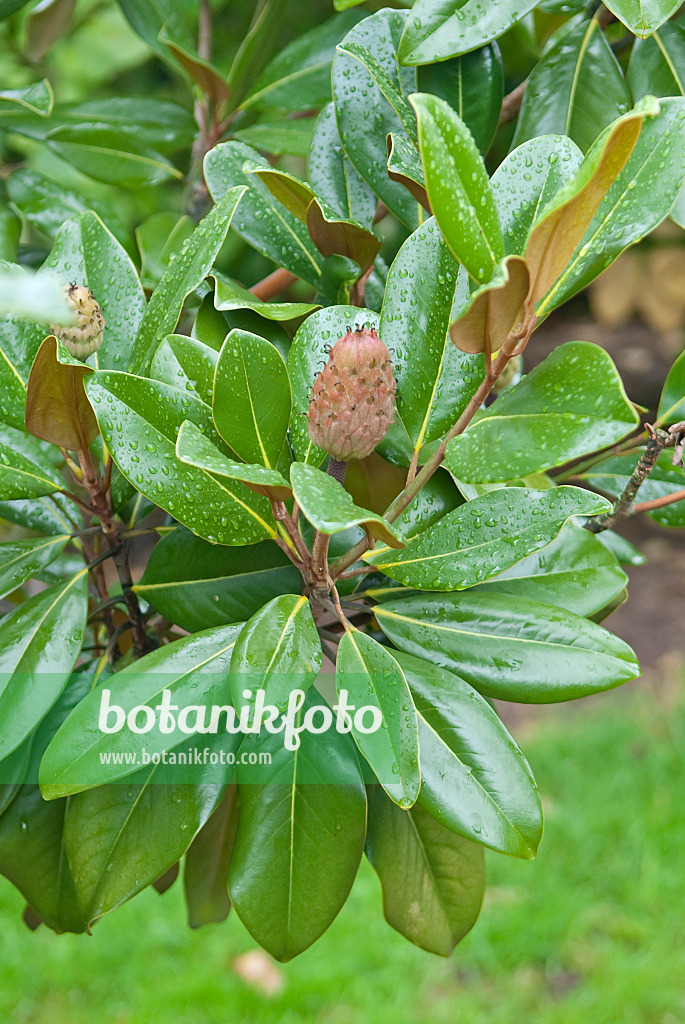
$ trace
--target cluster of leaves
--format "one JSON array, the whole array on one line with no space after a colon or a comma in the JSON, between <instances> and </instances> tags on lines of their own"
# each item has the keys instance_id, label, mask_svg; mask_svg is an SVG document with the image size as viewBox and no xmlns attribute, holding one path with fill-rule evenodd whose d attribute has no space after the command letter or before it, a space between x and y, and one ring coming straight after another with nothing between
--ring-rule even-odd
<instances>
[{"instance_id":1,"label":"cluster of leaves","mask_svg":"<svg viewBox=\"0 0 685 1024\"><path fill-rule=\"evenodd\" d=\"M676 209L685 174L685 103L678 77L681 26L666 21L678 4L617 2L606 6L627 28L578 4L417 0L414 9L340 13L291 42L255 77L278 25L278 3L262 3L228 70L213 64L206 48L208 5L120 0L122 11L155 54L194 83L196 125L184 108L127 96L55 107L46 82L2 93L0 127L33 139L86 174L126 192L182 175L167 153L185 154L188 211L212 205L199 224L162 208L140 226L136 253L122 224L71 199L58 182L24 167L8 175L4 243L7 256L14 221L55 239L38 275L29 276L36 249L15 247L0 282L0 515L17 530L0 548L0 587L15 605L0 621L0 870L28 900L30 918L59 931L82 931L149 885L171 885L182 857L190 925L224 920L231 905L258 942L283 961L312 945L343 906L365 850L380 878L387 921L423 948L446 955L477 920L484 888L483 848L530 859L542 838L542 808L530 768L490 701L561 702L619 685L639 672L633 651L598 624L625 596L624 563L641 556L602 523L642 462L646 438L609 355L586 341L567 342L487 404L539 322ZM163 686L177 705L244 705L244 678L283 708L294 686L307 691L305 707L336 697L323 654L335 663L335 683L356 704L378 707L385 726L376 733L303 733L298 752L272 736L204 735L201 744L238 754L237 771L198 770L189 783L116 755L160 754L200 742L180 732L103 734L98 725L102 683L123 710L156 705ZM310 388L330 345L356 320L371 323L395 355L396 420L370 459L350 465L345 486L326 472L326 453L311 443L306 424ZM105 316L104 344L86 363L77 362L46 325L66 317L54 279L89 286ZM643 486L659 522L685 527L685 474L664 450ZM524 41L536 57L508 156L499 37L505 55ZM685 418L685 357L680 356L665 383L657 426ZM257 252L276 276L250 290L237 238ZM157 541L135 586L128 570L138 536ZM272 762L258 784L248 762L265 752ZM27 15L35 19L70 7L55 0ZM277 161L307 152L307 167ZM635 33L626 82L620 67ZM290 301L274 301L295 281ZM112 560L117 584L102 569Z\"/></svg>"}]
</instances>

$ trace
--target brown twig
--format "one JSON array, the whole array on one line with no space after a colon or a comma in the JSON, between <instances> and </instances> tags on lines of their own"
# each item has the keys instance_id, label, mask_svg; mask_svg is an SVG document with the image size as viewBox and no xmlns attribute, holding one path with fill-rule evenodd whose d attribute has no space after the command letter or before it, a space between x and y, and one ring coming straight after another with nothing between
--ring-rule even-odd
<instances>
[{"instance_id":1,"label":"brown twig","mask_svg":"<svg viewBox=\"0 0 685 1024\"><path fill-rule=\"evenodd\" d=\"M525 80L504 97L498 122L498 129L511 121L517 116L523 101L527 80Z\"/></svg>"},{"instance_id":2,"label":"brown twig","mask_svg":"<svg viewBox=\"0 0 685 1024\"><path fill-rule=\"evenodd\" d=\"M287 270L280 268L252 286L249 290L252 295L263 301L268 301L276 297L292 285L297 279L296 275Z\"/></svg>"},{"instance_id":3,"label":"brown twig","mask_svg":"<svg viewBox=\"0 0 685 1024\"><path fill-rule=\"evenodd\" d=\"M673 442L674 436L666 431L652 428L649 423L645 425L650 433L645 450L632 473L625 488L612 507L610 511L588 521L585 526L591 533L598 533L610 528L619 520L636 512L635 498L642 484L646 481L657 462L662 451Z\"/></svg>"},{"instance_id":4,"label":"brown twig","mask_svg":"<svg viewBox=\"0 0 685 1024\"><path fill-rule=\"evenodd\" d=\"M282 524L285 529L304 565L305 569L309 570L311 561L310 553L305 544L294 521L288 512L284 501L271 501L272 512L276 521Z\"/></svg>"},{"instance_id":5,"label":"brown twig","mask_svg":"<svg viewBox=\"0 0 685 1024\"><path fill-rule=\"evenodd\" d=\"M685 489L660 497L652 500L634 504L632 509L633 513L646 512L661 508L685 499Z\"/></svg>"}]
</instances>

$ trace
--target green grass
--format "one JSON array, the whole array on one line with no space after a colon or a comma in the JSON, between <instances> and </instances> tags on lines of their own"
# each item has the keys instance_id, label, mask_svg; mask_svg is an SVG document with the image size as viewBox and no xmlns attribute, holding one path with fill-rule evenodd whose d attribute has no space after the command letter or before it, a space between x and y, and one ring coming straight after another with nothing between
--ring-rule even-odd
<instances>
[{"instance_id":1,"label":"green grass","mask_svg":"<svg viewBox=\"0 0 685 1024\"><path fill-rule=\"evenodd\" d=\"M280 967L287 987L271 1000L249 986L232 971L232 959L255 946L236 918L194 933L186 930L179 884L162 897L149 890L98 925L92 937L55 936L43 928L31 936L19 919L23 901L9 885L0 881L0 1021L46 1024L236 1024L247 1022L358 1024L523 1024L681 1024L685 1019L685 944L682 937L685 900L685 704L660 701L655 692L638 684L580 707L557 709L540 717L523 744L541 787L547 816L541 854L532 864L493 855L488 857L489 891L479 923L448 961L435 958L409 945L383 922L378 883L365 863L349 901L325 937L293 963Z\"/></svg>"}]
</instances>

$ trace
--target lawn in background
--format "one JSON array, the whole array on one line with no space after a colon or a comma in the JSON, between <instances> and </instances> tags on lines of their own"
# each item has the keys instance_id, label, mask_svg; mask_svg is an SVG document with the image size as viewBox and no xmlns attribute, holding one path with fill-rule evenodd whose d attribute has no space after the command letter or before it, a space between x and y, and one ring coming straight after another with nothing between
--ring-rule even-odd
<instances>
[{"instance_id":1,"label":"lawn in background","mask_svg":"<svg viewBox=\"0 0 685 1024\"><path fill-rule=\"evenodd\" d=\"M268 998L234 974L232 960L255 946L233 914L223 925L192 932L186 929L179 883L161 898L151 889L98 924L92 937L54 936L44 928L31 935L19 919L24 901L0 878L0 1020L16 1024L214 1024L326 1022L330 1024L677 1024L685 1022L685 704L679 696L683 683L659 689L639 682L585 704L546 710L518 732L542 791L547 825L538 860L522 863L492 854L488 858L489 890L479 923L448 961L433 957L409 945L382 921L379 884L365 862L350 899L326 935L299 959L277 968L286 984L281 994Z\"/></svg>"}]
</instances>

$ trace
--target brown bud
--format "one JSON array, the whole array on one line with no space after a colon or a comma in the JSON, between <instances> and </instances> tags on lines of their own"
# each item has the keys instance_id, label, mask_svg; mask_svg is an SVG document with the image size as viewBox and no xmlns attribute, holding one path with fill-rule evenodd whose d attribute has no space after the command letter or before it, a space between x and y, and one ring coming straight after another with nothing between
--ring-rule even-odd
<instances>
[{"instance_id":1,"label":"brown bud","mask_svg":"<svg viewBox=\"0 0 685 1024\"><path fill-rule=\"evenodd\" d=\"M62 343L75 358L83 360L100 348L103 340L105 321L100 307L92 293L87 287L73 283L64 287L67 303L76 315L75 323L68 326L51 325L50 330Z\"/></svg>"}]
</instances>

